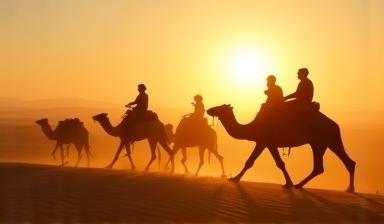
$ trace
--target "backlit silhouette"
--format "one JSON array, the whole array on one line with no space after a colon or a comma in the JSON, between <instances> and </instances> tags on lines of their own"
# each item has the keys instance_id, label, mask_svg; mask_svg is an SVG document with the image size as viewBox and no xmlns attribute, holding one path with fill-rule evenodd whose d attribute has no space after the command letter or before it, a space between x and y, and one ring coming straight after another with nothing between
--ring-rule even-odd
<instances>
[{"instance_id":1,"label":"backlit silhouette","mask_svg":"<svg viewBox=\"0 0 384 224\"><path fill-rule=\"evenodd\" d=\"M257 143L252 153L246 162L244 167L239 174L229 180L234 182L238 182L249 168L253 166L254 162L264 149L268 148L277 166L283 172L286 182L284 186L289 187L293 186L291 179L279 154L278 147L294 147L306 144L310 144L313 153L314 167L310 175L294 187L300 188L313 178L323 172L323 156L327 148L330 148L342 161L348 170L350 177L348 192L354 192L354 179L355 163L346 153L341 138L339 126L332 120L317 110L312 110L302 114L292 113L286 114L286 111L281 110L277 110L267 117L262 116L245 125L239 124L234 116L233 109L230 105L223 105L211 108L207 112L209 115L218 117L229 134L236 139L242 139L257 142Z\"/></svg>"},{"instance_id":2,"label":"backlit silhouette","mask_svg":"<svg viewBox=\"0 0 384 224\"><path fill-rule=\"evenodd\" d=\"M132 108L134 112L141 114L141 113L145 113L148 109L148 96L145 92L147 88L146 87L144 84L139 84L138 87L139 94L134 101L126 105L127 106L125 107ZM137 105L134 107L131 106L133 105Z\"/></svg>"},{"instance_id":3,"label":"backlit silhouette","mask_svg":"<svg viewBox=\"0 0 384 224\"><path fill-rule=\"evenodd\" d=\"M59 121L58 126L53 131L47 119L44 118L35 122L40 125L43 132L49 139L57 141L56 146L51 154L55 159L55 153L58 147L60 147L61 157L61 164L65 165L65 161L63 149L63 145L68 144L68 145L73 144L77 150L78 154L78 159L76 163L77 167L82 157L82 150L84 147L87 158L87 164L89 168L90 158L89 134L81 121L77 118L73 119L67 119L63 121Z\"/></svg>"},{"instance_id":4,"label":"backlit silhouette","mask_svg":"<svg viewBox=\"0 0 384 224\"><path fill-rule=\"evenodd\" d=\"M173 148L175 155L181 147L183 157L181 161L184 167L186 173L190 173L185 163L187 159L186 148L189 147L199 147L199 154L200 162L198 168L195 173L197 176L204 162L205 149L208 149L209 153L213 153L219 161L221 165L222 171L222 176L225 176L224 168L223 163L223 157L218 154L217 147L217 135L215 131L209 126L207 121L204 116L205 112L203 101L203 97L199 94L194 96L194 101L196 101L191 104L194 106L194 112L183 116L179 124L176 129L176 133L173 133L173 126L169 124L165 126L168 137L174 144Z\"/></svg>"},{"instance_id":5,"label":"backlit silhouette","mask_svg":"<svg viewBox=\"0 0 384 224\"><path fill-rule=\"evenodd\" d=\"M314 89L312 81L308 78L308 76L309 72L307 68L302 68L298 70L297 76L300 81L298 85L297 90L293 93L289 95L284 98L286 100L291 99L295 99L290 101L289 102L296 105L307 105L312 103L312 101L314 93Z\"/></svg>"},{"instance_id":6,"label":"backlit silhouette","mask_svg":"<svg viewBox=\"0 0 384 224\"><path fill-rule=\"evenodd\" d=\"M268 89L263 92L267 95L267 101L266 99L265 106L271 107L269 106L274 106L282 104L284 100L283 96L283 92L280 86L276 85L276 77L273 75L269 75L267 78L267 85Z\"/></svg>"},{"instance_id":7,"label":"backlit silhouette","mask_svg":"<svg viewBox=\"0 0 384 224\"><path fill-rule=\"evenodd\" d=\"M180 148L183 156L181 162L183 165L186 173L190 173L186 165L187 158L187 154L186 149L189 147L199 147L199 154L200 162L198 168L195 173L197 176L200 170L200 169L204 163L204 159L205 149L208 149L209 153L213 153L219 161L221 165L222 171L222 176L225 176L225 173L223 163L223 157L218 153L217 146L217 135L215 131L211 127L207 126L200 129L198 131L188 130L189 127L186 124L186 119L188 118L183 118L176 129L176 133L173 133L173 126L168 123L165 127L168 137L174 144L173 148L175 155Z\"/></svg>"},{"instance_id":8,"label":"backlit silhouette","mask_svg":"<svg viewBox=\"0 0 384 224\"><path fill-rule=\"evenodd\" d=\"M112 126L108 117L107 118L107 113L103 113L93 116L93 119L98 122L109 135L120 138L120 144L114 157L111 163L105 168L112 168L114 164L119 157L121 151L125 146L127 154L130 161L132 170L136 168L131 157L131 152L130 143L144 139L148 139L150 145L151 153L151 158L145 169L147 171L152 163L156 158L155 150L158 143L165 149L171 158L172 166L172 171L174 167L173 158L173 154L171 149L168 144L169 141L166 135L163 123L159 121L156 114L149 111L146 113L147 119L139 122L131 123L131 115L132 111L127 111L127 114L120 124L114 127Z\"/></svg>"}]
</instances>

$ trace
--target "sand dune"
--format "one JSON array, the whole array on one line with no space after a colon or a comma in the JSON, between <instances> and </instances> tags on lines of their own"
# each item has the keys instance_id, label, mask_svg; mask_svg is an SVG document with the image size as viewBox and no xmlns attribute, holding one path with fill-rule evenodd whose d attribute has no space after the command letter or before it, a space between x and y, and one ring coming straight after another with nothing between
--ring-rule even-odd
<instances>
[{"instance_id":1,"label":"sand dune","mask_svg":"<svg viewBox=\"0 0 384 224\"><path fill-rule=\"evenodd\" d=\"M236 184L230 183L224 179L212 178L199 178L186 176L155 173L146 173L121 170L90 169L82 168L63 168L54 166L7 163L2 163L0 167L0 176L1 180L0 191L0 222L106 222L215 222L219 221L260 222L384 222L384 197L375 195L361 194L351 194L342 192L311 189L302 190L292 189L283 189L279 185L259 183L243 182Z\"/></svg>"}]
</instances>

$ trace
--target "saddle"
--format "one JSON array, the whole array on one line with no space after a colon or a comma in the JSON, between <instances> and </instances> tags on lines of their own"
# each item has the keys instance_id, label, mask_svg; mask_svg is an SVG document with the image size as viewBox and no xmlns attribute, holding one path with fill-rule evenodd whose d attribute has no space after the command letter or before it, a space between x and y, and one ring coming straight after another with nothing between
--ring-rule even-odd
<instances>
[{"instance_id":1,"label":"saddle","mask_svg":"<svg viewBox=\"0 0 384 224\"><path fill-rule=\"evenodd\" d=\"M132 110L127 110L125 114L124 114L122 118L126 125L132 125L138 123L154 120L158 120L158 116L155 112L151 111L139 112Z\"/></svg>"},{"instance_id":2,"label":"saddle","mask_svg":"<svg viewBox=\"0 0 384 224\"><path fill-rule=\"evenodd\" d=\"M255 118L254 122L260 124L260 123L265 124L269 126L276 126L280 128L285 126L292 127L297 126L302 124L315 113L319 111L321 105L317 102L313 102L307 105L296 104L294 103L287 102L280 105L270 107L263 105Z\"/></svg>"},{"instance_id":3,"label":"saddle","mask_svg":"<svg viewBox=\"0 0 384 224\"><path fill-rule=\"evenodd\" d=\"M70 118L68 119L67 119L59 121L58 126L58 127L66 129L73 129L75 128L84 127L84 123L79 120L81 119L77 118Z\"/></svg>"}]
</instances>

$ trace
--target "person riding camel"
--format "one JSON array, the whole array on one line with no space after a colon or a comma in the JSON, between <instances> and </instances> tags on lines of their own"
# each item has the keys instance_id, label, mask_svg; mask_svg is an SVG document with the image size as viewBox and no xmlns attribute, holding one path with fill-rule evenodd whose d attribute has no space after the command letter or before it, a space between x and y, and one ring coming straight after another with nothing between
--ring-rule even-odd
<instances>
[{"instance_id":1,"label":"person riding camel","mask_svg":"<svg viewBox=\"0 0 384 224\"><path fill-rule=\"evenodd\" d=\"M279 105L283 103L284 102L284 98L282 89L280 86L276 85L276 77L273 75L269 75L266 80L267 80L267 85L268 89L264 91L265 95L267 95L267 99L264 105L269 107Z\"/></svg>"},{"instance_id":2,"label":"person riding camel","mask_svg":"<svg viewBox=\"0 0 384 224\"><path fill-rule=\"evenodd\" d=\"M297 88L296 92L293 93L283 98L286 102L294 104L298 106L305 106L303 107L310 105L312 102L313 97L314 93L314 87L312 82L308 77L309 72L307 68L300 68L298 71L297 76L300 81ZM289 99L293 99L295 100L287 101L287 100Z\"/></svg>"},{"instance_id":3,"label":"person riding camel","mask_svg":"<svg viewBox=\"0 0 384 224\"><path fill-rule=\"evenodd\" d=\"M124 119L127 118L126 120L128 124L131 124L140 121L146 120L149 116L153 115L148 111L148 96L145 92L147 88L144 84L139 84L138 87L139 94L136 98L135 101L129 103L124 107L133 108L131 109L133 110L128 110L123 117ZM132 107L133 105L137 105L133 107Z\"/></svg>"},{"instance_id":4,"label":"person riding camel","mask_svg":"<svg viewBox=\"0 0 384 224\"><path fill-rule=\"evenodd\" d=\"M132 108L132 110L139 114L141 114L145 113L148 109L148 96L145 92L147 88L146 87L144 84L139 84L138 87L139 94L134 101L126 105L126 107L131 108ZM132 107L132 105L137 105L134 107Z\"/></svg>"},{"instance_id":5,"label":"person riding camel","mask_svg":"<svg viewBox=\"0 0 384 224\"><path fill-rule=\"evenodd\" d=\"M204 105L202 101L203 101L203 97L199 94L194 96L194 103L192 102L193 107L194 105L194 114L193 112L191 116L194 116L198 118L204 118L205 110Z\"/></svg>"}]
</instances>

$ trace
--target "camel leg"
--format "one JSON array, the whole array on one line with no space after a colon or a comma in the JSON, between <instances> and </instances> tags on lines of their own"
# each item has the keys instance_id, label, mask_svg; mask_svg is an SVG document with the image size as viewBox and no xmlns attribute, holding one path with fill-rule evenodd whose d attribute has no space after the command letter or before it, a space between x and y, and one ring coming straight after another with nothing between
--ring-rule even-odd
<instances>
[{"instance_id":1,"label":"camel leg","mask_svg":"<svg viewBox=\"0 0 384 224\"><path fill-rule=\"evenodd\" d=\"M209 152L213 153L218 160L219 160L221 166L222 172L222 177L226 177L224 169L223 160L223 156L220 155L217 151L218 150L213 149L209 149L208 148Z\"/></svg>"},{"instance_id":2,"label":"camel leg","mask_svg":"<svg viewBox=\"0 0 384 224\"><path fill-rule=\"evenodd\" d=\"M313 153L313 161L314 165L313 170L309 176L308 176L298 184L294 186L297 188L301 188L308 182L315 177L324 172L323 163L323 158L325 151L327 147L323 145L317 144L311 144L312 149Z\"/></svg>"},{"instance_id":3,"label":"camel leg","mask_svg":"<svg viewBox=\"0 0 384 224\"><path fill-rule=\"evenodd\" d=\"M112 162L111 161L110 165L106 166L106 168L111 169L115 163L118 159L121 152L124 144L122 140L121 141L117 151L116 152Z\"/></svg>"},{"instance_id":4,"label":"camel leg","mask_svg":"<svg viewBox=\"0 0 384 224\"><path fill-rule=\"evenodd\" d=\"M66 149L67 151L67 156L69 159L69 154L70 144L68 144Z\"/></svg>"},{"instance_id":5,"label":"camel leg","mask_svg":"<svg viewBox=\"0 0 384 224\"><path fill-rule=\"evenodd\" d=\"M195 174L197 177L198 175L198 174L201 168L204 163L204 156L205 148L201 147L199 147L199 152L200 162L197 170Z\"/></svg>"},{"instance_id":6,"label":"camel leg","mask_svg":"<svg viewBox=\"0 0 384 224\"><path fill-rule=\"evenodd\" d=\"M280 156L277 148L275 147L268 147L269 150L275 162L277 167L283 172L285 178L286 184L282 186L285 187L292 187L293 185L292 181L285 167L285 163L283 161Z\"/></svg>"},{"instance_id":7,"label":"camel leg","mask_svg":"<svg viewBox=\"0 0 384 224\"><path fill-rule=\"evenodd\" d=\"M134 170L136 168L133 161L131 157L131 152L130 143L126 143L125 146L127 154L128 157L131 164L131 169Z\"/></svg>"},{"instance_id":8,"label":"camel leg","mask_svg":"<svg viewBox=\"0 0 384 224\"><path fill-rule=\"evenodd\" d=\"M81 154L82 148L84 146L80 145L75 145L76 148L78 153L78 158L76 164L76 168L78 166L82 158L82 152Z\"/></svg>"},{"instance_id":9,"label":"camel leg","mask_svg":"<svg viewBox=\"0 0 384 224\"><path fill-rule=\"evenodd\" d=\"M56 156L55 155L58 148L60 144L58 143L60 142L56 142L56 144L54 148L51 153L51 155L54 159L55 160L56 160Z\"/></svg>"},{"instance_id":10,"label":"camel leg","mask_svg":"<svg viewBox=\"0 0 384 224\"><path fill-rule=\"evenodd\" d=\"M89 146L90 145L86 144L84 146L87 158L87 167L90 167L90 155L91 155L89 150Z\"/></svg>"},{"instance_id":11,"label":"camel leg","mask_svg":"<svg viewBox=\"0 0 384 224\"><path fill-rule=\"evenodd\" d=\"M339 144L339 146L330 146L331 151L332 151L341 159L348 171L350 176L350 181L348 189L345 191L350 192L354 192L355 188L354 187L354 178L355 168L356 162L351 159L347 154L345 151L344 146L343 148L342 144Z\"/></svg>"},{"instance_id":12,"label":"camel leg","mask_svg":"<svg viewBox=\"0 0 384 224\"><path fill-rule=\"evenodd\" d=\"M157 141L153 140L149 140L150 147L151 151L151 158L145 169L145 171L148 171L149 168L152 163L156 158L156 149Z\"/></svg>"},{"instance_id":13,"label":"camel leg","mask_svg":"<svg viewBox=\"0 0 384 224\"><path fill-rule=\"evenodd\" d=\"M186 175L187 174L188 174L190 173L185 163L187 160L187 155L186 148L182 148L182 158L181 162L184 167Z\"/></svg>"},{"instance_id":14,"label":"camel leg","mask_svg":"<svg viewBox=\"0 0 384 224\"><path fill-rule=\"evenodd\" d=\"M63 144L60 144L61 159L61 165L63 166L68 162L65 161L65 157L64 153Z\"/></svg>"},{"instance_id":15,"label":"camel leg","mask_svg":"<svg viewBox=\"0 0 384 224\"><path fill-rule=\"evenodd\" d=\"M160 139L159 141L160 145L164 148L169 155L170 157L170 159L169 159L171 163L171 171L173 174L174 170L174 159L175 151L172 151L172 150L169 146L166 140L164 139Z\"/></svg>"},{"instance_id":16,"label":"camel leg","mask_svg":"<svg viewBox=\"0 0 384 224\"><path fill-rule=\"evenodd\" d=\"M229 181L235 182L239 182L242 177L246 172L248 169L252 167L255 161L260 154L261 154L265 147L264 145L256 144L256 145L253 151L248 159L245 164L244 167L239 174L234 177L229 179Z\"/></svg>"},{"instance_id":17,"label":"camel leg","mask_svg":"<svg viewBox=\"0 0 384 224\"><path fill-rule=\"evenodd\" d=\"M161 167L161 151L159 147L157 147L158 157L158 168L160 171Z\"/></svg>"},{"instance_id":18,"label":"camel leg","mask_svg":"<svg viewBox=\"0 0 384 224\"><path fill-rule=\"evenodd\" d=\"M180 147L176 145L173 146L173 159L174 157L178 151L179 151ZM170 157L165 165L164 170L168 170L169 168L169 163L171 162L172 158L172 157Z\"/></svg>"}]
</instances>

